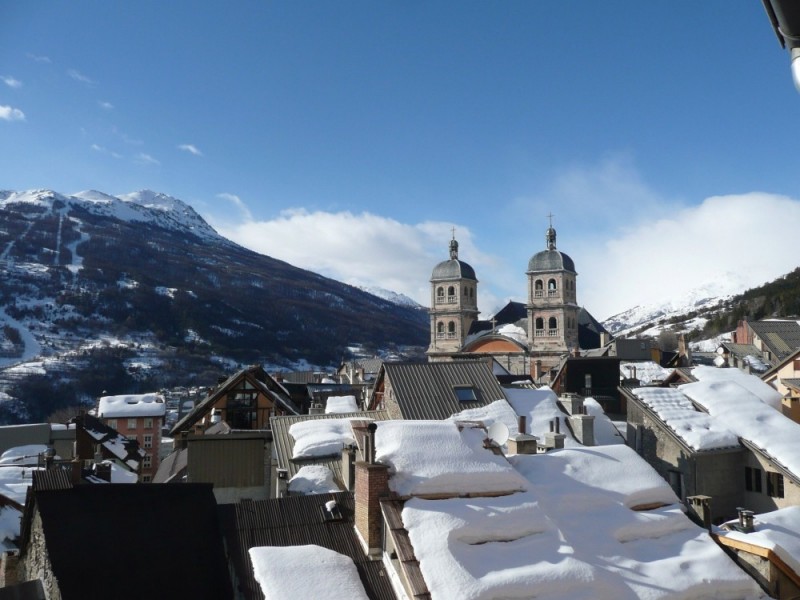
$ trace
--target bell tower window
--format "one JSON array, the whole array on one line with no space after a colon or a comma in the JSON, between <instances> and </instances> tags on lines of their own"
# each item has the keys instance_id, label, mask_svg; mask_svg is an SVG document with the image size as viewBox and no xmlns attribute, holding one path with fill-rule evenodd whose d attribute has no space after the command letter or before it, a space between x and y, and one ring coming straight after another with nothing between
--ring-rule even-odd
<instances>
[{"instance_id":1,"label":"bell tower window","mask_svg":"<svg viewBox=\"0 0 800 600\"><path fill-rule=\"evenodd\" d=\"M555 279L550 279L548 282L548 297L552 297L557 295L557 284Z\"/></svg>"},{"instance_id":2,"label":"bell tower window","mask_svg":"<svg viewBox=\"0 0 800 600\"><path fill-rule=\"evenodd\" d=\"M554 317L550 317L548 320L548 336L558 336L558 320Z\"/></svg>"},{"instance_id":3,"label":"bell tower window","mask_svg":"<svg viewBox=\"0 0 800 600\"><path fill-rule=\"evenodd\" d=\"M542 280L538 279L535 281L534 288L534 297L539 298L543 297L543 284Z\"/></svg>"},{"instance_id":4,"label":"bell tower window","mask_svg":"<svg viewBox=\"0 0 800 600\"><path fill-rule=\"evenodd\" d=\"M456 327L455 322L451 321L448 324L448 332L447 334L448 338L455 338L456 336Z\"/></svg>"}]
</instances>

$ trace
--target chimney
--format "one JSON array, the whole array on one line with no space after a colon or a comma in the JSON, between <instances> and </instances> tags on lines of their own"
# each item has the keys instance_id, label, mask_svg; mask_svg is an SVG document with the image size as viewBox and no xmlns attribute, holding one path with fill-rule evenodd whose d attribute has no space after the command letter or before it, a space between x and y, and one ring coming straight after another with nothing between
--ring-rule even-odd
<instances>
[{"instance_id":1,"label":"chimney","mask_svg":"<svg viewBox=\"0 0 800 600\"><path fill-rule=\"evenodd\" d=\"M595 446L594 435L594 416L578 413L580 414L573 414L569 419L573 432L578 441L585 446ZM581 412L583 412L584 407L581 405Z\"/></svg>"},{"instance_id":2,"label":"chimney","mask_svg":"<svg viewBox=\"0 0 800 600\"><path fill-rule=\"evenodd\" d=\"M599 334L600 336L600 347L603 348L608 345L610 341L610 337L608 333L604 331Z\"/></svg>"},{"instance_id":3,"label":"chimney","mask_svg":"<svg viewBox=\"0 0 800 600\"><path fill-rule=\"evenodd\" d=\"M366 439L365 456L366 460L355 462L355 523L356 531L366 552L371 556L379 557L382 550L382 517L380 505L380 499L389 495L389 466L375 462L375 434L377 426L374 422L369 424Z\"/></svg>"},{"instance_id":4,"label":"chimney","mask_svg":"<svg viewBox=\"0 0 800 600\"><path fill-rule=\"evenodd\" d=\"M686 499L688 503L689 513L702 523L705 528L710 532L712 527L711 502L711 497L704 495L698 495L694 496L688 496Z\"/></svg>"},{"instance_id":5,"label":"chimney","mask_svg":"<svg viewBox=\"0 0 800 600\"><path fill-rule=\"evenodd\" d=\"M526 433L526 429L527 425L525 416L521 415L518 418L518 433L509 437L507 444L509 454L537 454L537 437Z\"/></svg>"},{"instance_id":6,"label":"chimney","mask_svg":"<svg viewBox=\"0 0 800 600\"><path fill-rule=\"evenodd\" d=\"M355 476L355 467L356 449L354 445L343 446L342 453L342 477L345 487L348 491L352 491L354 488Z\"/></svg>"},{"instance_id":7,"label":"chimney","mask_svg":"<svg viewBox=\"0 0 800 600\"><path fill-rule=\"evenodd\" d=\"M106 462L95 464L94 469L95 474L98 478L110 483L111 481L111 470L112 472L111 463Z\"/></svg>"},{"instance_id":8,"label":"chimney","mask_svg":"<svg viewBox=\"0 0 800 600\"><path fill-rule=\"evenodd\" d=\"M562 449L564 446L566 435L560 432L560 421L558 417L550 421L550 431L545 433L544 440L544 444L539 448L543 451L546 451L554 449Z\"/></svg>"},{"instance_id":9,"label":"chimney","mask_svg":"<svg viewBox=\"0 0 800 600\"><path fill-rule=\"evenodd\" d=\"M276 480L276 498L282 498L287 496L288 488L288 483L289 479L288 474L288 470L279 468L276 472L277 475Z\"/></svg>"},{"instance_id":10,"label":"chimney","mask_svg":"<svg viewBox=\"0 0 800 600\"><path fill-rule=\"evenodd\" d=\"M6 551L2 553L2 558L0 558L0 587L13 586L19 584L18 570L19 556L19 552L15 550L13 551ZM11 590L11 595L16 597L13 590ZM20 598L23 594L20 591Z\"/></svg>"},{"instance_id":11,"label":"chimney","mask_svg":"<svg viewBox=\"0 0 800 600\"><path fill-rule=\"evenodd\" d=\"M532 368L533 373L532 373L534 381L538 381L542 375L541 369L542 371L542 364L541 360L536 360L533 364L533 370Z\"/></svg>"},{"instance_id":12,"label":"chimney","mask_svg":"<svg viewBox=\"0 0 800 600\"><path fill-rule=\"evenodd\" d=\"M576 394L570 393L565 393L559 399L561 404L570 415L582 414L583 398Z\"/></svg>"},{"instance_id":13,"label":"chimney","mask_svg":"<svg viewBox=\"0 0 800 600\"><path fill-rule=\"evenodd\" d=\"M738 526L734 526L734 528L744 533L750 533L755 531L754 524L754 512L741 507L737 507L738 519Z\"/></svg>"},{"instance_id":14,"label":"chimney","mask_svg":"<svg viewBox=\"0 0 800 600\"><path fill-rule=\"evenodd\" d=\"M73 485L77 485L81 483L82 479L82 467L81 460L76 457L71 461L70 465L71 481Z\"/></svg>"}]
</instances>

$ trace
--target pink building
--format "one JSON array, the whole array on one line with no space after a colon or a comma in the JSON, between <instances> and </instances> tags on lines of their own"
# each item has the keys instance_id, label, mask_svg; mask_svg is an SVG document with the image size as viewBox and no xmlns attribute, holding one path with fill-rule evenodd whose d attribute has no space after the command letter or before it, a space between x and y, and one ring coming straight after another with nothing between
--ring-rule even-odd
<instances>
[{"instance_id":1,"label":"pink building","mask_svg":"<svg viewBox=\"0 0 800 600\"><path fill-rule=\"evenodd\" d=\"M104 396L100 398L97 413L98 418L107 425L115 429L121 434L130 439L136 439L141 447L146 453L142 463L139 475L140 482L146 483L151 481L159 466L159 451L161 440L161 434L166 408L163 397L155 393L133 395Z\"/></svg>"}]
</instances>

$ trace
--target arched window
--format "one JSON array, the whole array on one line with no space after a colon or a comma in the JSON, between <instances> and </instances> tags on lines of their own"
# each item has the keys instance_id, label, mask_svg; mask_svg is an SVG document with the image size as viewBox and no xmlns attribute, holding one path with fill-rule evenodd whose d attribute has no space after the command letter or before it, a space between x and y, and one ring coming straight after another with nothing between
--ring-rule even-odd
<instances>
[{"instance_id":1,"label":"arched window","mask_svg":"<svg viewBox=\"0 0 800 600\"><path fill-rule=\"evenodd\" d=\"M468 289L467 287L464 287L464 290L463 288L464 294L463 294L466 298L468 295Z\"/></svg>"},{"instance_id":2,"label":"arched window","mask_svg":"<svg viewBox=\"0 0 800 600\"><path fill-rule=\"evenodd\" d=\"M554 279L550 279L548 282L548 290L556 290L556 280Z\"/></svg>"},{"instance_id":3,"label":"arched window","mask_svg":"<svg viewBox=\"0 0 800 600\"><path fill-rule=\"evenodd\" d=\"M444 295L444 289L443 287L439 287L437 290L437 297L443 297Z\"/></svg>"},{"instance_id":4,"label":"arched window","mask_svg":"<svg viewBox=\"0 0 800 600\"><path fill-rule=\"evenodd\" d=\"M443 334L444 332L444 324L443 322L439 322L437 325L437 331L439 334Z\"/></svg>"},{"instance_id":5,"label":"arched window","mask_svg":"<svg viewBox=\"0 0 800 600\"><path fill-rule=\"evenodd\" d=\"M554 317L550 317L548 320L548 329L553 330L557 330L558 326L557 319Z\"/></svg>"},{"instance_id":6,"label":"arched window","mask_svg":"<svg viewBox=\"0 0 800 600\"><path fill-rule=\"evenodd\" d=\"M448 337L452 338L455 337L456 333L456 327L455 322L451 321L448 324Z\"/></svg>"},{"instance_id":7,"label":"arched window","mask_svg":"<svg viewBox=\"0 0 800 600\"><path fill-rule=\"evenodd\" d=\"M469 288L469 292L470 298L474 298L474 288Z\"/></svg>"},{"instance_id":8,"label":"arched window","mask_svg":"<svg viewBox=\"0 0 800 600\"><path fill-rule=\"evenodd\" d=\"M534 283L534 297L543 297L543 281L539 279L537 279Z\"/></svg>"},{"instance_id":9,"label":"arched window","mask_svg":"<svg viewBox=\"0 0 800 600\"><path fill-rule=\"evenodd\" d=\"M452 286L451 285L448 289L448 295L453 296L451 295L455 295L455 288Z\"/></svg>"},{"instance_id":10,"label":"arched window","mask_svg":"<svg viewBox=\"0 0 800 600\"><path fill-rule=\"evenodd\" d=\"M535 319L535 329L540 330L544 328L544 322L543 318L540 317Z\"/></svg>"}]
</instances>

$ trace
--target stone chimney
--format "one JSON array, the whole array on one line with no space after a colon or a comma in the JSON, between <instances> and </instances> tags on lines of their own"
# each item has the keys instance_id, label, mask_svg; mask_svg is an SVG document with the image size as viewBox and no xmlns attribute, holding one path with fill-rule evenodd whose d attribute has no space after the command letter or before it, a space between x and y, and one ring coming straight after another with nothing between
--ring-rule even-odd
<instances>
[{"instance_id":1,"label":"stone chimney","mask_svg":"<svg viewBox=\"0 0 800 600\"><path fill-rule=\"evenodd\" d=\"M585 446L595 446L594 433L594 416L585 414L574 414L568 418L573 431L573 432L578 441ZM582 406L580 410L584 410Z\"/></svg>"},{"instance_id":2,"label":"stone chimney","mask_svg":"<svg viewBox=\"0 0 800 600\"><path fill-rule=\"evenodd\" d=\"M379 557L382 549L382 517L380 505L380 499L389 495L389 467L375 462L375 433L378 427L374 422L369 424L365 450L365 460L355 462L355 527L365 551L371 556Z\"/></svg>"},{"instance_id":3,"label":"stone chimney","mask_svg":"<svg viewBox=\"0 0 800 600\"><path fill-rule=\"evenodd\" d=\"M560 432L560 418L556 418L550 421L550 431L545 433L544 440L544 444L539 448L543 451L546 451L554 449L562 449L564 446L566 435Z\"/></svg>"},{"instance_id":4,"label":"stone chimney","mask_svg":"<svg viewBox=\"0 0 800 600\"><path fill-rule=\"evenodd\" d=\"M696 495L686 497L690 515L694 516L696 520L700 521L707 530L711 531L712 524L711 501L711 497L703 495Z\"/></svg>"},{"instance_id":5,"label":"stone chimney","mask_svg":"<svg viewBox=\"0 0 800 600\"><path fill-rule=\"evenodd\" d=\"M349 491L354 490L355 477L356 447L348 445L343 447L342 452L342 477L345 488Z\"/></svg>"},{"instance_id":6,"label":"stone chimney","mask_svg":"<svg viewBox=\"0 0 800 600\"><path fill-rule=\"evenodd\" d=\"M582 414L583 402L584 402L582 397L573 393L564 393L559 399L560 403L567 412L571 415L575 415Z\"/></svg>"},{"instance_id":7,"label":"stone chimney","mask_svg":"<svg viewBox=\"0 0 800 600\"><path fill-rule=\"evenodd\" d=\"M532 435L526 433L526 416L518 416L518 433L509 437L507 444L509 454L536 454L538 438Z\"/></svg>"}]
</instances>

